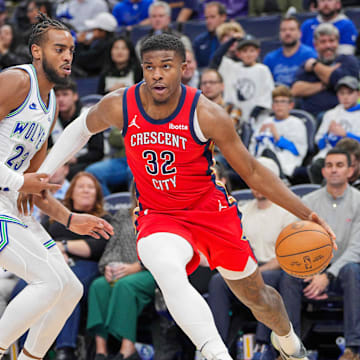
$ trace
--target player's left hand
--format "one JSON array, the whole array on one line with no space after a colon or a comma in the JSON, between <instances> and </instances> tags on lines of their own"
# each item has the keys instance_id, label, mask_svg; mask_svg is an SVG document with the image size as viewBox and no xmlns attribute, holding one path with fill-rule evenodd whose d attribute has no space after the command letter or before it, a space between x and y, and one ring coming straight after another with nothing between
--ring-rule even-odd
<instances>
[{"instance_id":1,"label":"player's left hand","mask_svg":"<svg viewBox=\"0 0 360 360\"><path fill-rule=\"evenodd\" d=\"M25 193L19 192L17 200L17 205L18 211L22 214L26 216L31 215L34 209L34 195L32 194Z\"/></svg>"},{"instance_id":2,"label":"player's left hand","mask_svg":"<svg viewBox=\"0 0 360 360\"><path fill-rule=\"evenodd\" d=\"M89 214L85 214L73 213L70 224L69 228L71 231L81 235L89 235L99 240L100 236L108 240L110 236L114 234L113 227L107 221L103 219Z\"/></svg>"},{"instance_id":3,"label":"player's left hand","mask_svg":"<svg viewBox=\"0 0 360 360\"><path fill-rule=\"evenodd\" d=\"M331 240L332 240L333 245L333 249L336 250L338 249L337 245L335 241L336 240L336 236L332 229L331 228L317 213L313 212L309 215L309 216L308 220L312 221L322 226L326 231L329 235Z\"/></svg>"},{"instance_id":4,"label":"player's left hand","mask_svg":"<svg viewBox=\"0 0 360 360\"><path fill-rule=\"evenodd\" d=\"M324 272L323 274L317 274L309 278L304 279L304 281L309 283L304 289L303 291L305 296L310 299L325 299L328 297L326 293L325 292L329 284L329 281L327 276Z\"/></svg>"}]
</instances>

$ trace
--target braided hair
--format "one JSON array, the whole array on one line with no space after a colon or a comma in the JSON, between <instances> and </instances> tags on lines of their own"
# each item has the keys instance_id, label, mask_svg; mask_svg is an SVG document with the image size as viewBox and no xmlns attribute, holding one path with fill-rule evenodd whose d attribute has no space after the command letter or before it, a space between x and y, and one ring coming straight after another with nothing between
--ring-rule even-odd
<instances>
[{"instance_id":1,"label":"braided hair","mask_svg":"<svg viewBox=\"0 0 360 360\"><path fill-rule=\"evenodd\" d=\"M29 39L28 45L30 53L32 57L31 48L33 44L35 44L40 46L43 41L46 34L50 29L61 30L70 32L69 28L64 24L56 19L52 19L39 11L37 18L37 23L32 26L32 30Z\"/></svg>"}]
</instances>

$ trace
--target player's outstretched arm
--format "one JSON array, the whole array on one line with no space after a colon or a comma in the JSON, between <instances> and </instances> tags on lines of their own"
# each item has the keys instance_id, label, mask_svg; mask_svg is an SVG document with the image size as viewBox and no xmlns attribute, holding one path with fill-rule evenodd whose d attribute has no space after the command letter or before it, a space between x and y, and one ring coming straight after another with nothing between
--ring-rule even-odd
<instances>
[{"instance_id":1,"label":"player's outstretched arm","mask_svg":"<svg viewBox=\"0 0 360 360\"><path fill-rule=\"evenodd\" d=\"M123 89L113 92L106 96L97 104L89 110L84 112L68 126L64 130L62 134L53 147L38 171L46 173L51 175L58 168L78 152L88 141L93 134L101 132L111 126L116 126L122 129L123 124L122 99Z\"/></svg>"},{"instance_id":2,"label":"player's outstretched arm","mask_svg":"<svg viewBox=\"0 0 360 360\"><path fill-rule=\"evenodd\" d=\"M34 198L36 207L37 205L41 210L52 218L66 226L72 231L81 235L89 235L99 239L101 236L108 239L110 235L113 235L113 227L105 220L101 218L88 214L71 213L68 209L50 194L48 192L45 197L38 197Z\"/></svg>"},{"instance_id":3,"label":"player's outstretched arm","mask_svg":"<svg viewBox=\"0 0 360 360\"><path fill-rule=\"evenodd\" d=\"M235 130L232 120L222 108L212 102L201 96L197 108L200 127L206 138L214 140L224 156L232 167L250 187L260 192L270 200L289 211L299 218L305 220L309 220L317 222L323 226L328 231L330 236L334 238L334 234L328 225L309 209L301 200L301 199L285 186L283 182L269 170L263 166L248 152Z\"/></svg>"}]
</instances>

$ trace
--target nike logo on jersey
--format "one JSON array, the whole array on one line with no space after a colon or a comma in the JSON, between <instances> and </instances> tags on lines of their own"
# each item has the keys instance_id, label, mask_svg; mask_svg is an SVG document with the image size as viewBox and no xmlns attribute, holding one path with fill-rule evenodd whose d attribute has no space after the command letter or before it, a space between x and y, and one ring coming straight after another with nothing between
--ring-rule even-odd
<instances>
[{"instance_id":1,"label":"nike logo on jersey","mask_svg":"<svg viewBox=\"0 0 360 360\"><path fill-rule=\"evenodd\" d=\"M129 125L129 127L135 126L136 128L140 129L140 127L137 123L136 125L136 120L137 116L136 114Z\"/></svg>"},{"instance_id":2,"label":"nike logo on jersey","mask_svg":"<svg viewBox=\"0 0 360 360\"><path fill-rule=\"evenodd\" d=\"M176 125L171 123L169 125L169 129L180 130L188 130L188 126L183 124Z\"/></svg>"},{"instance_id":3,"label":"nike logo on jersey","mask_svg":"<svg viewBox=\"0 0 360 360\"><path fill-rule=\"evenodd\" d=\"M35 103L31 103L29 106L29 109L32 110L36 110L37 108L36 104Z\"/></svg>"}]
</instances>

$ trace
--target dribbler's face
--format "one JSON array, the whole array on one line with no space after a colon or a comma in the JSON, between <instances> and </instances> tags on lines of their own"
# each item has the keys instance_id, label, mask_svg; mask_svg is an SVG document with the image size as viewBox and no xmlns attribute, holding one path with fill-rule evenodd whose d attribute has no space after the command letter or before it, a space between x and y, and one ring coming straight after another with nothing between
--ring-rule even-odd
<instances>
[{"instance_id":1,"label":"dribbler's face","mask_svg":"<svg viewBox=\"0 0 360 360\"><path fill-rule=\"evenodd\" d=\"M154 51L149 51L143 54L142 64L145 83L155 103L165 103L178 91L181 80L182 73L185 71L186 63L182 61L181 57L171 50L158 50Z\"/></svg>"},{"instance_id":2,"label":"dribbler's face","mask_svg":"<svg viewBox=\"0 0 360 360\"><path fill-rule=\"evenodd\" d=\"M325 164L322 170L323 177L326 179L328 185L337 186L342 186L347 183L349 178L351 177L353 172L353 168L348 165L347 158L344 154L328 154L325 160Z\"/></svg>"},{"instance_id":3,"label":"dribbler's face","mask_svg":"<svg viewBox=\"0 0 360 360\"><path fill-rule=\"evenodd\" d=\"M71 75L71 64L73 59L74 47L74 42L70 32L62 30L51 29L45 35L45 39L39 46L35 45L32 46L32 50L34 59L41 61L43 69L48 80L55 84L62 84L67 82L67 78Z\"/></svg>"}]
</instances>

